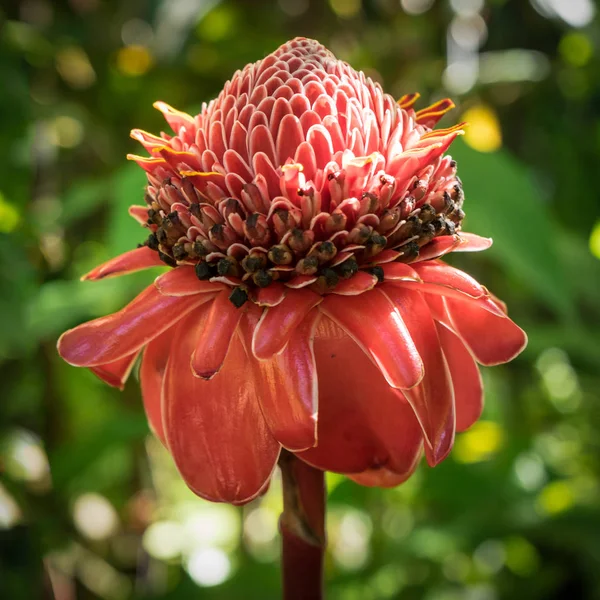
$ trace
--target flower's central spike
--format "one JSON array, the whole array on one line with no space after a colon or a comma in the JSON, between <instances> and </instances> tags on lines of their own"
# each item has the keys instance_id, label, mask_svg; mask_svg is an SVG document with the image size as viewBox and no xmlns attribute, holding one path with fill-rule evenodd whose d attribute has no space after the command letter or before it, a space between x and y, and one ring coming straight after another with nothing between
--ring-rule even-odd
<instances>
[{"instance_id":1,"label":"flower's central spike","mask_svg":"<svg viewBox=\"0 0 600 600\"><path fill-rule=\"evenodd\" d=\"M157 251L167 265L194 264L199 279L223 282L243 290L231 299L236 305L255 290L279 282L291 288L310 286L321 295L339 289L340 283L363 271L382 279L379 264L395 261L407 263L439 255L460 242L463 195L454 160L443 154L461 130L461 125L443 130L431 130L453 104L447 99L415 113L416 95L405 96L397 102L368 77L340 61L316 41L299 38L280 47L276 52L234 74L220 95L193 117L157 102L175 135L155 136L135 129L131 134L151 153L151 158L132 156L147 172L149 183L146 196L150 236L144 244ZM360 284L358 280L344 288L349 293ZM435 238L443 238L446 242L430 245Z\"/></svg>"}]
</instances>

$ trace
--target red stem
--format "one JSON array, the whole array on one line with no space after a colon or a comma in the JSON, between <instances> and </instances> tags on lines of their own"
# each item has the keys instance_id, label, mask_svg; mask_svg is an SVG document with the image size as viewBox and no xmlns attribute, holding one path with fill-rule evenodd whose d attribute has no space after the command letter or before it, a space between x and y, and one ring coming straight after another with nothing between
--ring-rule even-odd
<instances>
[{"instance_id":1,"label":"red stem","mask_svg":"<svg viewBox=\"0 0 600 600\"><path fill-rule=\"evenodd\" d=\"M283 600L321 600L323 596L323 559L325 547L325 494L324 472L314 468L300 460L293 454L283 450L279 462L282 473L284 506L280 521L280 528L282 539L282 560Z\"/></svg>"}]
</instances>

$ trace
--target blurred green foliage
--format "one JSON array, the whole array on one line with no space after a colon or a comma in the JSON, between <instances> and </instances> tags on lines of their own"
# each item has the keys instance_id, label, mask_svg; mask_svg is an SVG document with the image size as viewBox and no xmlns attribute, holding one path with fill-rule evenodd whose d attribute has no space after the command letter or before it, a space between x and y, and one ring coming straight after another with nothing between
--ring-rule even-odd
<instances>
[{"instance_id":1,"label":"blurred green foliage","mask_svg":"<svg viewBox=\"0 0 600 600\"><path fill-rule=\"evenodd\" d=\"M281 506L277 479L266 497L242 509L203 503L186 490L160 445L149 435L135 380L121 394L57 358L54 342L64 329L119 308L154 276L147 273L99 283L79 283L78 277L99 262L136 245L143 235L127 214L127 206L141 201L144 178L140 169L125 162L125 153L138 150L126 134L134 126L157 132L163 125L151 102L158 99L192 111L211 98L236 69L269 53L287 39L301 34L319 39L339 56L379 80L394 95L420 90L424 103L452 94L461 113L473 116L470 131L452 149L465 185L468 229L494 238L496 244L486 254L453 259L509 303L512 317L527 330L531 341L525 353L512 364L485 371L486 405L483 421L458 438L452 456L434 470L423 465L409 482L394 490L365 489L337 475L328 477L330 542L327 563L328 598L344 600L411 600L590 599L600 597L600 202L594 181L600 149L600 23L592 0L287 0L271 1L161 0L126 2L114 0L26 0L3 3L0 13L0 290L0 597L5 599L276 598L279 594L277 516Z\"/></svg>"}]
</instances>

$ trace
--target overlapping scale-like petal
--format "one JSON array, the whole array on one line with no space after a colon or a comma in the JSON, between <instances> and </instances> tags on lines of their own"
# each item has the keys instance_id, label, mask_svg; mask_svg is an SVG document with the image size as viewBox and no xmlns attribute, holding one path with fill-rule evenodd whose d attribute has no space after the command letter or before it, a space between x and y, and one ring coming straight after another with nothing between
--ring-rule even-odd
<instances>
[{"instance_id":1,"label":"overlapping scale-like petal","mask_svg":"<svg viewBox=\"0 0 600 600\"><path fill-rule=\"evenodd\" d=\"M188 317L180 323L174 337L164 379L163 421L167 444L179 471L189 487L199 496L212 501L244 504L259 495L267 485L280 451L280 446L270 432L261 411L259 400L263 384L247 366L247 358L239 334L234 334L230 350L220 373L210 381L195 377L190 368L189 360L208 317L208 308Z\"/></svg>"},{"instance_id":2,"label":"overlapping scale-like petal","mask_svg":"<svg viewBox=\"0 0 600 600\"><path fill-rule=\"evenodd\" d=\"M314 346L319 382L319 407L318 444L315 448L299 453L299 457L322 469L345 473L357 473L385 468L401 476L408 476L415 466L422 449L422 432L410 406L399 392L389 386L379 369L345 331L325 315L317 324ZM349 364L353 374L348 373Z\"/></svg>"},{"instance_id":3,"label":"overlapping scale-like petal","mask_svg":"<svg viewBox=\"0 0 600 600\"><path fill-rule=\"evenodd\" d=\"M381 288L400 314L407 328L424 365L424 376L420 384L403 392L412 407L423 430L426 441L425 452L430 465L435 465L445 458L452 446L454 438L455 416L453 387L433 318L426 302L420 293L390 285Z\"/></svg>"},{"instance_id":4,"label":"overlapping scale-like petal","mask_svg":"<svg viewBox=\"0 0 600 600\"><path fill-rule=\"evenodd\" d=\"M358 296L343 297L336 295L327 296L319 308L325 315L343 329L374 362L379 368L390 386L400 389L408 389L418 385L424 375L424 365L408 329L401 315L386 295L375 289Z\"/></svg>"},{"instance_id":5,"label":"overlapping scale-like petal","mask_svg":"<svg viewBox=\"0 0 600 600\"><path fill-rule=\"evenodd\" d=\"M189 312L201 304L211 300L214 296L207 294L199 296L192 301L186 298L164 296L153 286L149 286L128 305L116 313L83 324L64 333L58 341L58 351L65 360L75 366L96 366L116 361L135 352L178 321Z\"/></svg>"},{"instance_id":6,"label":"overlapping scale-like petal","mask_svg":"<svg viewBox=\"0 0 600 600\"><path fill-rule=\"evenodd\" d=\"M125 274L157 266L165 266L163 261L159 257L158 253L145 246L142 246L118 256L96 267L81 278L83 280L88 280L93 281Z\"/></svg>"},{"instance_id":7,"label":"overlapping scale-like petal","mask_svg":"<svg viewBox=\"0 0 600 600\"><path fill-rule=\"evenodd\" d=\"M265 419L274 437L288 450L297 451L313 447L317 442L318 401L318 380L313 345L315 330L320 313L314 308L292 332L288 343L283 351L268 360L256 360L252 353L251 347L253 334L258 324L261 310L252 306L246 313L241 323L241 328L250 368L254 370L258 379L262 382L259 400Z\"/></svg>"}]
</instances>

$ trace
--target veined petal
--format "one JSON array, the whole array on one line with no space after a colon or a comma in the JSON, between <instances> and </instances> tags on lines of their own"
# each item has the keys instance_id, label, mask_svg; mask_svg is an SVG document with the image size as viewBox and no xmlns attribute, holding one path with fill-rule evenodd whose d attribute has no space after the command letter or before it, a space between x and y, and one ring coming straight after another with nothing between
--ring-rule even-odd
<instances>
[{"instance_id":1,"label":"veined petal","mask_svg":"<svg viewBox=\"0 0 600 600\"><path fill-rule=\"evenodd\" d=\"M208 311L188 316L178 328L165 374L164 388L163 415L167 444L179 471L189 487L198 495L210 501L244 504L259 495L266 487L277 462L280 447L270 432L261 412L259 404L262 384L248 367L246 355L238 333L234 334L229 353L221 372L214 379L206 380L195 377L190 368L190 358L208 318Z\"/></svg>"},{"instance_id":2,"label":"veined petal","mask_svg":"<svg viewBox=\"0 0 600 600\"><path fill-rule=\"evenodd\" d=\"M461 241L457 235L443 235L435 238L419 250L418 262L434 259L442 256L453 251L456 251L460 245Z\"/></svg>"},{"instance_id":3,"label":"veined petal","mask_svg":"<svg viewBox=\"0 0 600 600\"><path fill-rule=\"evenodd\" d=\"M120 255L96 267L86 274L81 277L81 281L88 280L93 281L129 273L153 267L160 266L164 267L165 263L160 260L158 253L146 246L142 246Z\"/></svg>"},{"instance_id":4,"label":"veined petal","mask_svg":"<svg viewBox=\"0 0 600 600\"><path fill-rule=\"evenodd\" d=\"M167 296L189 296L206 293L217 293L222 290L227 289L225 285L216 282L200 280L196 276L194 267L190 266L180 266L165 273L157 277L154 284L160 293Z\"/></svg>"},{"instance_id":5,"label":"veined petal","mask_svg":"<svg viewBox=\"0 0 600 600\"><path fill-rule=\"evenodd\" d=\"M459 252L474 252L486 250L492 246L493 240L489 238L482 237L472 233L464 232L460 232L458 236L460 240L460 244L453 250Z\"/></svg>"},{"instance_id":6,"label":"veined petal","mask_svg":"<svg viewBox=\"0 0 600 600\"><path fill-rule=\"evenodd\" d=\"M403 393L412 407L421 426L426 440L425 452L429 463L433 466L445 458L451 449L454 439L455 418L453 389L448 368L442 352L435 324L428 306L420 293L404 289L391 285L383 285L382 290L400 313L424 364L425 374L420 384Z\"/></svg>"},{"instance_id":7,"label":"veined petal","mask_svg":"<svg viewBox=\"0 0 600 600\"><path fill-rule=\"evenodd\" d=\"M319 309L347 333L377 365L390 386L400 389L408 389L417 385L423 379L424 369L419 353L399 312L385 295L378 288L357 296L340 297L332 294L326 297Z\"/></svg>"},{"instance_id":8,"label":"veined petal","mask_svg":"<svg viewBox=\"0 0 600 600\"><path fill-rule=\"evenodd\" d=\"M229 299L229 290L224 290L216 296L211 306L196 344L196 348L191 357L191 367L196 376L205 379L210 379L216 375L221 368L225 360L239 322L243 314L244 310L236 307Z\"/></svg>"},{"instance_id":9,"label":"veined petal","mask_svg":"<svg viewBox=\"0 0 600 600\"><path fill-rule=\"evenodd\" d=\"M265 309L259 322L254 331L252 342L252 353L258 360L266 360L283 350L294 330L301 323L312 308L321 302L321 297L310 290L304 289L294 290L290 289L287 295L279 304Z\"/></svg>"},{"instance_id":10,"label":"veined petal","mask_svg":"<svg viewBox=\"0 0 600 600\"><path fill-rule=\"evenodd\" d=\"M479 419L483 408L483 384L479 370L472 356L459 337L444 325L437 323L438 335L450 372L454 389L456 418L456 430L460 432L466 430Z\"/></svg>"},{"instance_id":11,"label":"veined petal","mask_svg":"<svg viewBox=\"0 0 600 600\"><path fill-rule=\"evenodd\" d=\"M151 284L128 305L116 313L83 324L64 333L58 341L58 352L67 362L75 366L95 366L115 361L135 352L174 324L189 312L203 303L212 300L213 295L205 294L192 299L164 296Z\"/></svg>"},{"instance_id":12,"label":"veined petal","mask_svg":"<svg viewBox=\"0 0 600 600\"><path fill-rule=\"evenodd\" d=\"M258 323L261 312L257 307L251 307L242 320L240 327L250 365L261 382L261 391L259 399L264 417L275 439L290 451L304 450L314 446L317 440L318 382L313 346L315 331L320 313L314 308L293 332L284 350L269 360L259 361L252 355L251 346L253 332Z\"/></svg>"},{"instance_id":13,"label":"veined petal","mask_svg":"<svg viewBox=\"0 0 600 600\"><path fill-rule=\"evenodd\" d=\"M432 283L459 291L473 298L480 298L488 296L487 290L477 282L474 278L460 270L453 267L441 261L432 260L421 263L417 263L412 266L422 280L427 283Z\"/></svg>"},{"instance_id":14,"label":"veined petal","mask_svg":"<svg viewBox=\"0 0 600 600\"><path fill-rule=\"evenodd\" d=\"M525 347L527 343L527 334L504 314L500 317L486 310L482 310L470 303L450 298L444 298L444 303L454 330L465 343L480 364L488 366L492 366L508 362L517 356Z\"/></svg>"},{"instance_id":15,"label":"veined petal","mask_svg":"<svg viewBox=\"0 0 600 600\"><path fill-rule=\"evenodd\" d=\"M349 279L340 281L330 292L338 295L351 296L359 295L374 288L378 282L378 277L364 271L359 271Z\"/></svg>"},{"instance_id":16,"label":"veined petal","mask_svg":"<svg viewBox=\"0 0 600 600\"><path fill-rule=\"evenodd\" d=\"M298 457L319 468L336 472L357 474L372 469L386 468L398 474L411 474L421 452L422 442L422 432L412 410L400 392L389 387L379 369L347 334L343 329L324 315L317 325L314 346L319 382L319 403L318 444L314 448L298 453ZM348 375L349 364L352 370L352 376Z\"/></svg>"},{"instance_id":17,"label":"veined petal","mask_svg":"<svg viewBox=\"0 0 600 600\"><path fill-rule=\"evenodd\" d=\"M106 383L123 391L126 382L137 359L139 352L134 353L112 362L99 365L89 368L92 372Z\"/></svg>"},{"instance_id":18,"label":"veined petal","mask_svg":"<svg viewBox=\"0 0 600 600\"><path fill-rule=\"evenodd\" d=\"M377 487L388 488L395 487L406 481L412 475L418 464L420 456L420 452L414 453L414 463L412 467L401 473L397 473L394 471L385 467L369 469L357 474L347 474L348 477L361 485L369 487Z\"/></svg>"},{"instance_id":19,"label":"veined petal","mask_svg":"<svg viewBox=\"0 0 600 600\"><path fill-rule=\"evenodd\" d=\"M176 327L172 327L150 342L144 350L139 373L144 409L151 429L161 442L166 445L162 415L162 394L164 377L169 356L171 351L173 339L176 333ZM207 303L197 309L202 312L209 309Z\"/></svg>"}]
</instances>

